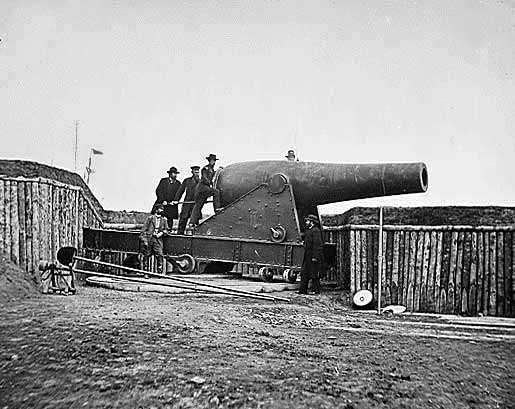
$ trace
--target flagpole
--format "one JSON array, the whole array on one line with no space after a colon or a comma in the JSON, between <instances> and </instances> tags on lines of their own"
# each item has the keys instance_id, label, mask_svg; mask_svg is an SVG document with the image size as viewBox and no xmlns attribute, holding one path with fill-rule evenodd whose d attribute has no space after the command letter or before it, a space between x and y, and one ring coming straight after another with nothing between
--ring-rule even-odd
<instances>
[{"instance_id":1,"label":"flagpole","mask_svg":"<svg viewBox=\"0 0 515 409\"><path fill-rule=\"evenodd\" d=\"M91 172L91 168L92 154L92 149L90 149L90 153L89 157L88 166L86 170L87 172L87 179L86 183L89 185L90 176Z\"/></svg>"},{"instance_id":2,"label":"flagpole","mask_svg":"<svg viewBox=\"0 0 515 409\"><path fill-rule=\"evenodd\" d=\"M77 169L77 160L78 142L78 125L79 121L77 119L75 122L75 135L74 154L74 170L76 173Z\"/></svg>"}]
</instances>

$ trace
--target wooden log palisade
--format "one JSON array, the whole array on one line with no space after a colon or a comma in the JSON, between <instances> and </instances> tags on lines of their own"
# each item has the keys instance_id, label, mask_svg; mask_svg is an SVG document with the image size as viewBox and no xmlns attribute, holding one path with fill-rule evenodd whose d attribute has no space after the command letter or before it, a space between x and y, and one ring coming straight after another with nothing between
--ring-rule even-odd
<instances>
[{"instance_id":1,"label":"wooden log palisade","mask_svg":"<svg viewBox=\"0 0 515 409\"><path fill-rule=\"evenodd\" d=\"M515 253L514 226L452 226L383 225L383 243L382 305L401 304L407 307L407 311L445 313L515 317ZM353 293L366 288L378 296L378 269L375 260L378 254L379 234L379 225L345 225L324 227L326 239L336 244L339 257L335 275L342 286Z\"/></svg>"},{"instance_id":2,"label":"wooden log palisade","mask_svg":"<svg viewBox=\"0 0 515 409\"><path fill-rule=\"evenodd\" d=\"M59 182L51 179L43 178L10 177L0 175L0 252L6 254L13 261L29 272L36 272L39 260L55 260L58 249L65 246L82 247L82 227L102 227L102 218L87 196L82 191L80 187Z\"/></svg>"}]
</instances>

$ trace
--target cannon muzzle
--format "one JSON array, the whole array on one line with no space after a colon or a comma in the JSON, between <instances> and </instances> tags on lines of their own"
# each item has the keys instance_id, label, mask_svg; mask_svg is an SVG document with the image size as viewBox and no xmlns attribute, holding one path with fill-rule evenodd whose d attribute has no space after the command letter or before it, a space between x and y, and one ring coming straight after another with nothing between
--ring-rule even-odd
<instances>
[{"instance_id":1,"label":"cannon muzzle","mask_svg":"<svg viewBox=\"0 0 515 409\"><path fill-rule=\"evenodd\" d=\"M220 191L223 206L233 202L259 184L268 183L274 174L284 174L293 189L296 206L303 214L314 209L319 205L349 200L394 195L425 192L428 186L428 175L426 165L422 163L351 164L321 163L313 162L266 161L252 161L231 164L220 170L216 180L216 186Z\"/></svg>"}]
</instances>

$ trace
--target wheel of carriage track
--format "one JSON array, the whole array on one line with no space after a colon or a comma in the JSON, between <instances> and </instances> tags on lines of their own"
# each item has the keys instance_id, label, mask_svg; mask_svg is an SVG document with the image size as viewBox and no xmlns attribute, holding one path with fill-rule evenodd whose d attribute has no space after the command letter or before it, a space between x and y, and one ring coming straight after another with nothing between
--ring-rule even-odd
<instances>
[{"instance_id":1,"label":"wheel of carriage track","mask_svg":"<svg viewBox=\"0 0 515 409\"><path fill-rule=\"evenodd\" d=\"M194 257L189 254L184 254L175 258L175 262L177 269L180 273L187 274L192 273L195 269L196 265L196 261Z\"/></svg>"},{"instance_id":2,"label":"wheel of carriage track","mask_svg":"<svg viewBox=\"0 0 515 409\"><path fill-rule=\"evenodd\" d=\"M269 267L261 267L258 271L259 277L264 281L268 282L272 282L273 281L274 273L274 269L273 269Z\"/></svg>"},{"instance_id":3,"label":"wheel of carriage track","mask_svg":"<svg viewBox=\"0 0 515 409\"><path fill-rule=\"evenodd\" d=\"M234 267L236 263L231 262L217 261L211 261L206 267L204 270L204 273L227 273L231 271Z\"/></svg>"},{"instance_id":4,"label":"wheel of carriage track","mask_svg":"<svg viewBox=\"0 0 515 409\"><path fill-rule=\"evenodd\" d=\"M291 269L285 269L283 273L283 279L291 283L295 283L297 280L298 275L298 271Z\"/></svg>"}]
</instances>

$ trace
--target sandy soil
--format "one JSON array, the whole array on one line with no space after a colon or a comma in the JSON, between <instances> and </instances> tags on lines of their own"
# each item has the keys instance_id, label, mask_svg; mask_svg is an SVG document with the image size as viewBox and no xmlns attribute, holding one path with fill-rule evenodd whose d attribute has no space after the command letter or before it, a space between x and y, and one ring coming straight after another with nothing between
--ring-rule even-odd
<instances>
[{"instance_id":1,"label":"sandy soil","mask_svg":"<svg viewBox=\"0 0 515 409\"><path fill-rule=\"evenodd\" d=\"M515 408L515 324L511 321L451 321L413 316L382 316L349 310L341 303L339 295L303 296L281 292L292 299L292 303L275 303L212 295L119 292L100 288L85 287L75 296L49 296L0 302L0 408L218 408L433 408Z\"/></svg>"}]
</instances>

